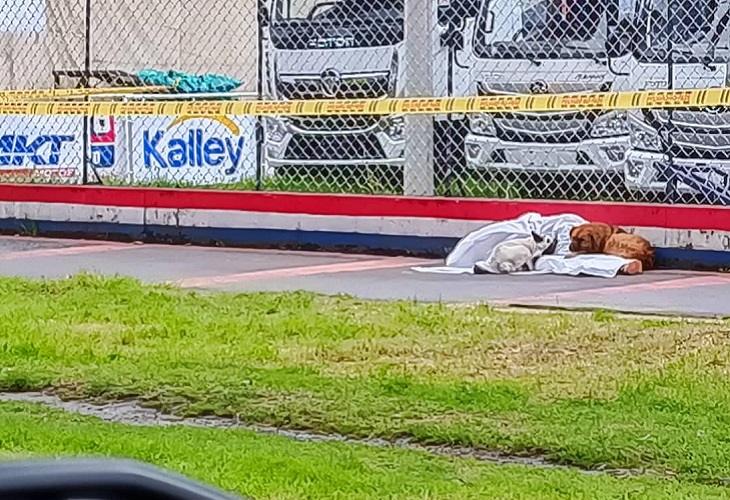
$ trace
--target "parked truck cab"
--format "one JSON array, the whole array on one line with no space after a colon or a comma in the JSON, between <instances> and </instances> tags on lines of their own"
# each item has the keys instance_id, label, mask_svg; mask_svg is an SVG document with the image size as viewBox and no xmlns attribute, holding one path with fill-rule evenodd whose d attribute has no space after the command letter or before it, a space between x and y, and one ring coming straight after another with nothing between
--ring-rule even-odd
<instances>
[{"instance_id":1,"label":"parked truck cab","mask_svg":"<svg viewBox=\"0 0 730 500\"><path fill-rule=\"evenodd\" d=\"M728 198L730 167L730 113L726 108L682 109L639 109L628 112L631 142L626 164L626 180L632 189L658 193L704 195L711 199ZM631 72L639 90L723 88L727 86L730 54L727 26L730 17L728 0L638 0L636 5Z\"/></svg>"},{"instance_id":2,"label":"parked truck cab","mask_svg":"<svg viewBox=\"0 0 730 500\"><path fill-rule=\"evenodd\" d=\"M621 90L627 85L626 75L616 67L616 58L622 55L613 44L619 26L623 26L618 0L589 0L579 1L553 0L485 0L477 19L473 43L472 92L484 96L493 95L585 93ZM556 112L472 114L466 144L466 161L469 168L518 173L523 172L539 177L555 174L587 173L611 176L621 180L624 156L629 144L628 131L623 113L587 111L556 111Z\"/></svg>"},{"instance_id":3,"label":"parked truck cab","mask_svg":"<svg viewBox=\"0 0 730 500\"><path fill-rule=\"evenodd\" d=\"M271 10L264 14L265 71L264 78L265 93L268 98L280 100L323 99L379 99L401 95L402 85L402 53L404 38L404 0L273 0ZM403 162L404 140L404 120L402 116L295 116L267 117L264 122L264 161L269 167L291 166L356 164L399 165Z\"/></svg>"}]
</instances>

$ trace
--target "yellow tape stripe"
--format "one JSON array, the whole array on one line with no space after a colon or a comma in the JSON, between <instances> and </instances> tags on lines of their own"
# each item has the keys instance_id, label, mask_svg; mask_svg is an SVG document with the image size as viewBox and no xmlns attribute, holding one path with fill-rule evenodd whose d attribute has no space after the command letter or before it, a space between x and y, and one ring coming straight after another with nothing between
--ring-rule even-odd
<instances>
[{"instance_id":1,"label":"yellow tape stripe","mask_svg":"<svg viewBox=\"0 0 730 500\"><path fill-rule=\"evenodd\" d=\"M646 91L640 92L557 94L553 95L440 98L405 98L382 100L260 101L193 101L105 102L92 103L74 102L0 102L0 115L108 115L121 116L140 115L157 116L161 115L172 116L188 115L200 116L241 115L265 116L282 115L371 115L462 113L483 112L487 113L507 112L586 110L607 110L645 108L673 108L719 106L730 106L730 93L721 88L663 91Z\"/></svg>"},{"instance_id":2,"label":"yellow tape stripe","mask_svg":"<svg viewBox=\"0 0 730 500\"><path fill-rule=\"evenodd\" d=\"M169 89L169 87L161 86L150 86L148 87L124 87L102 88L70 89L38 89L16 90L0 90L0 99L8 100L9 99L17 100L22 99L44 99L64 97L77 97L140 93L149 93L162 92Z\"/></svg>"}]
</instances>

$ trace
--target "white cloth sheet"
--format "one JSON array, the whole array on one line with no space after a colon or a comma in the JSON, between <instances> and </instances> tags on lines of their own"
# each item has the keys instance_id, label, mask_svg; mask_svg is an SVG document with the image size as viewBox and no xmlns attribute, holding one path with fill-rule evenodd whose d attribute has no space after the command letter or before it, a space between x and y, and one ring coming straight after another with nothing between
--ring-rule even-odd
<instances>
[{"instance_id":1,"label":"white cloth sheet","mask_svg":"<svg viewBox=\"0 0 730 500\"><path fill-rule=\"evenodd\" d=\"M567 257L569 250L570 238L569 234L572 227L588 222L576 214L563 214L544 217L538 213L528 212L513 220L492 223L474 231L461 239L446 258L444 266L422 267L413 267L414 271L426 273L455 274L473 274L474 265L478 262L487 261L497 245L501 242L530 235L532 231L541 235L550 235L557 239L557 247L554 255L544 255L537 260L535 270L522 272L513 274L556 274L577 276L582 274L592 276L611 278L615 276L623 266L632 261L615 256L598 254Z\"/></svg>"}]
</instances>

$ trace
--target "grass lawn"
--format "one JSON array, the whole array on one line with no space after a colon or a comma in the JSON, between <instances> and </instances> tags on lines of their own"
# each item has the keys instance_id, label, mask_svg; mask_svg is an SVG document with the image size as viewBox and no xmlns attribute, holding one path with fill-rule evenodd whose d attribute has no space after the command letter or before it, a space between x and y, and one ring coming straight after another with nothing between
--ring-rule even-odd
<instances>
[{"instance_id":1,"label":"grass lawn","mask_svg":"<svg viewBox=\"0 0 730 500\"><path fill-rule=\"evenodd\" d=\"M126 428L25 406L0 405L0 448L14 452L102 452L138 456L256 496L290 498L298 496L288 477L301 467L312 474L305 489L315 497L335 493L311 478L337 476L336 486L356 495L410 497L430 490L436 497L477 497L498 491L500 498L535 498L563 487L590 493L601 487L613 498L642 487L662 498L670 491L702 496L730 494L721 484L730 476L730 324L720 321L683 321L620 319L609 314L507 313L479 307L372 302L302 293L260 294L205 294L142 285L135 281L82 275L59 281L0 280L0 389L11 390L55 388L65 397L112 399L133 396L171 413L236 415L245 421L358 436L407 437L426 443L453 443L518 453L541 453L553 461L587 467L647 468L676 475L677 480L592 478L562 471L539 471L430 458L415 452L361 449L347 445L297 444L238 431ZM249 446L222 472L203 459L218 454L228 457ZM239 478L234 469L252 462L266 480ZM349 457L363 480L351 484L342 468ZM454 471L465 470L465 484ZM155 442L166 443L156 456ZM266 464L279 464L266 475Z\"/></svg>"},{"instance_id":2,"label":"grass lawn","mask_svg":"<svg viewBox=\"0 0 730 500\"><path fill-rule=\"evenodd\" d=\"M730 498L730 489L651 478L620 479L603 476L587 476L574 471L531 469L525 467L488 465L468 459L446 459L410 451L379 449L335 443L297 443L281 437L261 436L245 431L179 428L145 428L102 423L93 419L27 405L2 403L0 407L0 458L23 458L29 456L107 455L131 457L177 471L227 490L258 499L340 498L345 499L397 498L484 499L653 498L699 499Z\"/></svg>"}]
</instances>

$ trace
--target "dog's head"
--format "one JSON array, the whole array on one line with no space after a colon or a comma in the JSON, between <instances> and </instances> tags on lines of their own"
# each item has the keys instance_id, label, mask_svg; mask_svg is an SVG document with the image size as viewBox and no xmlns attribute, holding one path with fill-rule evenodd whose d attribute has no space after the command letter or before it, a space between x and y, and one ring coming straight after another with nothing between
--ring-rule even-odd
<instances>
[{"instance_id":1,"label":"dog's head","mask_svg":"<svg viewBox=\"0 0 730 500\"><path fill-rule=\"evenodd\" d=\"M551 239L552 241L542 252L543 255L554 255L557 249L558 241L558 239L552 238Z\"/></svg>"},{"instance_id":2,"label":"dog's head","mask_svg":"<svg viewBox=\"0 0 730 500\"><path fill-rule=\"evenodd\" d=\"M550 253L554 253L557 244L557 240L552 237L548 235L542 236L534 232L531 232L532 236L535 246L536 253L543 254Z\"/></svg>"},{"instance_id":3,"label":"dog's head","mask_svg":"<svg viewBox=\"0 0 730 500\"><path fill-rule=\"evenodd\" d=\"M615 233L624 231L617 227L602 223L587 223L573 227L570 232L570 241L569 251L577 253L599 253L603 251L608 240Z\"/></svg>"}]
</instances>

